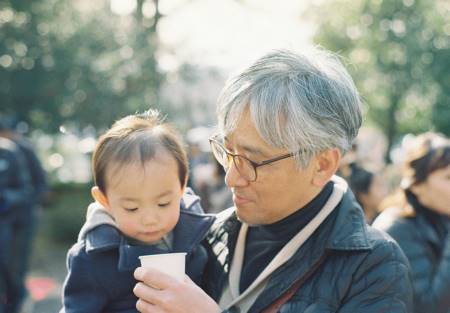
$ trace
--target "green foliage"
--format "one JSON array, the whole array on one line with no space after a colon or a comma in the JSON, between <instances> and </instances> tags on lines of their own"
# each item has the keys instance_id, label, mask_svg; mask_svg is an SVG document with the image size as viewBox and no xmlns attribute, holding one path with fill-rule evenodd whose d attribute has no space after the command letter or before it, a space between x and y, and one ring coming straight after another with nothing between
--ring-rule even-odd
<instances>
[{"instance_id":1,"label":"green foliage","mask_svg":"<svg viewBox=\"0 0 450 313\"><path fill-rule=\"evenodd\" d=\"M45 206L44 217L41 222L41 226L45 237L47 237L50 241L62 243L75 243L80 229L84 222L88 205L92 202L89 185L69 184L60 184L60 185L52 187L52 193L50 198Z\"/></svg>"},{"instance_id":2,"label":"green foliage","mask_svg":"<svg viewBox=\"0 0 450 313\"><path fill-rule=\"evenodd\" d=\"M8 0L0 2L0 102L2 111L16 115L18 119L26 121L34 128L39 128L47 132L56 132L61 124L72 125L79 128L89 125L100 127L109 126L112 121L124 115L144 110L151 104L156 105L161 75L157 69L155 58L157 43L155 18L145 18L140 14L143 1L138 2L139 6L134 16L119 16L112 13L107 0L89 1L64 1L50 0L18 1Z\"/></svg>"},{"instance_id":3,"label":"green foliage","mask_svg":"<svg viewBox=\"0 0 450 313\"><path fill-rule=\"evenodd\" d=\"M386 1L376 0L336 0L313 8L319 28L314 40L325 47L341 54L351 63L350 70L367 105L367 115L369 122L376 125L386 133L390 147L398 136L408 132L417 133L429 130L436 130L450 135L450 77L448 73L450 68L450 8L447 2L442 0L433 1L423 0L390 0Z\"/></svg>"}]
</instances>

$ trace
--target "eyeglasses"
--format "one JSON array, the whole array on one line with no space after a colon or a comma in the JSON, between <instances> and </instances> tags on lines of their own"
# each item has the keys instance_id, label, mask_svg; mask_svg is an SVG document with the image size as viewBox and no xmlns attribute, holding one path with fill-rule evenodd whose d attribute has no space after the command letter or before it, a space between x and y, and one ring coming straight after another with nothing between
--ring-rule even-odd
<instances>
[{"instance_id":1,"label":"eyeglasses","mask_svg":"<svg viewBox=\"0 0 450 313\"><path fill-rule=\"evenodd\" d=\"M231 153L226 150L222 143L218 140L217 136L214 136L209 139L212 151L214 156L219 163L223 166L226 171L230 168L232 161L239 174L246 180L252 182L256 181L257 177L257 168L271 163L291 157L295 154L291 153L260 162L255 162L241 155Z\"/></svg>"}]
</instances>

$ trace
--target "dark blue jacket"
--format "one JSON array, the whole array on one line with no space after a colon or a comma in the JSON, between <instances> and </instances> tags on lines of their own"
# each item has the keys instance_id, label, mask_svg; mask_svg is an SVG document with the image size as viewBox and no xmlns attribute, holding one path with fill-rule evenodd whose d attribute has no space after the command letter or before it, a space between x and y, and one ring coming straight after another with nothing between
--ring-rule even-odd
<instances>
[{"instance_id":1,"label":"dark blue jacket","mask_svg":"<svg viewBox=\"0 0 450 313\"><path fill-rule=\"evenodd\" d=\"M386 234L366 225L362 210L356 202L352 193L348 191L331 214L295 253L290 259L273 273L264 289L250 308L248 313L259 313L282 295L293 283L297 278L306 275L317 262L327 253L322 265L280 309L279 313L326 313L337 312L341 313L412 312L412 291L407 260L396 242ZM241 224L235 213L226 211L219 215L208 237L210 258L204 277L204 288L216 300L220 299L228 278L230 262L232 259L238 234ZM233 307L225 312L239 312Z\"/></svg>"},{"instance_id":2,"label":"dark blue jacket","mask_svg":"<svg viewBox=\"0 0 450 313\"><path fill-rule=\"evenodd\" d=\"M34 151L33 146L29 142L22 138L15 138L14 141L22 153L24 157L30 176L32 188L32 193L30 201L32 207L38 205L44 198L48 190L47 180L45 171L42 166L40 161Z\"/></svg>"},{"instance_id":3,"label":"dark blue jacket","mask_svg":"<svg viewBox=\"0 0 450 313\"><path fill-rule=\"evenodd\" d=\"M18 146L12 141L8 139L0 137L0 215L3 222L7 218L11 218L16 215L18 211L29 203L29 199L32 194L30 176L25 161L24 157Z\"/></svg>"},{"instance_id":4,"label":"dark blue jacket","mask_svg":"<svg viewBox=\"0 0 450 313\"><path fill-rule=\"evenodd\" d=\"M450 221L442 215L442 219L433 223L424 216L425 211L416 211L415 216L406 216L400 208L392 207L382 212L378 218L374 221L374 227L385 231L391 235L399 244L408 258L411 265L414 293L414 312L419 313L450 313L450 227L446 237L439 236L437 229L438 224L444 225L445 220Z\"/></svg>"},{"instance_id":5,"label":"dark blue jacket","mask_svg":"<svg viewBox=\"0 0 450 313\"><path fill-rule=\"evenodd\" d=\"M139 256L144 255L169 252L154 246L135 246L129 245L125 237L121 235L117 229L110 225L101 225L88 232L84 239L78 241L69 251L67 264L68 268L68 275L64 284L63 297L63 308L59 313L98 313L103 312L112 313L116 312L125 313L137 312L135 305L137 300L133 293L133 288L137 282L133 276L134 270L140 265ZM194 281L199 282L203 273L204 267L207 261L207 254L205 249L201 244L214 220L213 216L195 213L191 210L181 209L180 219L173 231L173 252L187 252L186 261L186 272Z\"/></svg>"},{"instance_id":6,"label":"dark blue jacket","mask_svg":"<svg viewBox=\"0 0 450 313\"><path fill-rule=\"evenodd\" d=\"M25 159L18 146L12 141L6 138L0 137L0 299L5 300L0 302L0 310L2 313L6 304L11 310L18 305L23 294L25 287L23 284L24 268L29 251L25 241L29 232L28 225L21 222L32 195L29 173L25 163Z\"/></svg>"}]
</instances>

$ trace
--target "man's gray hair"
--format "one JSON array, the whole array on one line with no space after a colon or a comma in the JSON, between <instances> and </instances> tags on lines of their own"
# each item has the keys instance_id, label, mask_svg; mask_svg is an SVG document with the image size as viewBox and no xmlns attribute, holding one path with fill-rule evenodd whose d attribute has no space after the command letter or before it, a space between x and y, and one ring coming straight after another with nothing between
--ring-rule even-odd
<instances>
[{"instance_id":1,"label":"man's gray hair","mask_svg":"<svg viewBox=\"0 0 450 313\"><path fill-rule=\"evenodd\" d=\"M284 148L295 154L295 158L301 167L306 167L313 155L330 148L337 148L344 154L351 146L361 125L362 119L360 98L352 79L336 55L315 48L310 54L299 54L286 50L277 50L267 54L237 75L228 80L218 100L217 110L220 130L225 136L233 131L247 107L256 129L261 137L269 144L275 147Z\"/></svg>"}]
</instances>

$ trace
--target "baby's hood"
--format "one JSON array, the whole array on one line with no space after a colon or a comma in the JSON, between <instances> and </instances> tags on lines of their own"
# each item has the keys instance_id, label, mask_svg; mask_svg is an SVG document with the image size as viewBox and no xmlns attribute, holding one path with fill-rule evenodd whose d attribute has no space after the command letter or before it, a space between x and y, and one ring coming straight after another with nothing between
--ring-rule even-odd
<instances>
[{"instance_id":1,"label":"baby's hood","mask_svg":"<svg viewBox=\"0 0 450 313\"><path fill-rule=\"evenodd\" d=\"M110 225L117 228L117 224L115 222L113 218L103 206L99 202L94 202L89 205L87 211L86 220L78 236L78 241L83 240L88 232L101 225Z\"/></svg>"},{"instance_id":2,"label":"baby's hood","mask_svg":"<svg viewBox=\"0 0 450 313\"><path fill-rule=\"evenodd\" d=\"M88 207L86 216L86 220L78 235L78 241L83 240L86 236L88 232L101 225L109 225L117 228L114 218L109 213L101 204L97 202L92 202ZM204 212L201 206L200 202L200 198L194 193L192 189L186 188L183 198L181 202L181 207L186 210L190 211L194 213L202 214Z\"/></svg>"}]
</instances>

